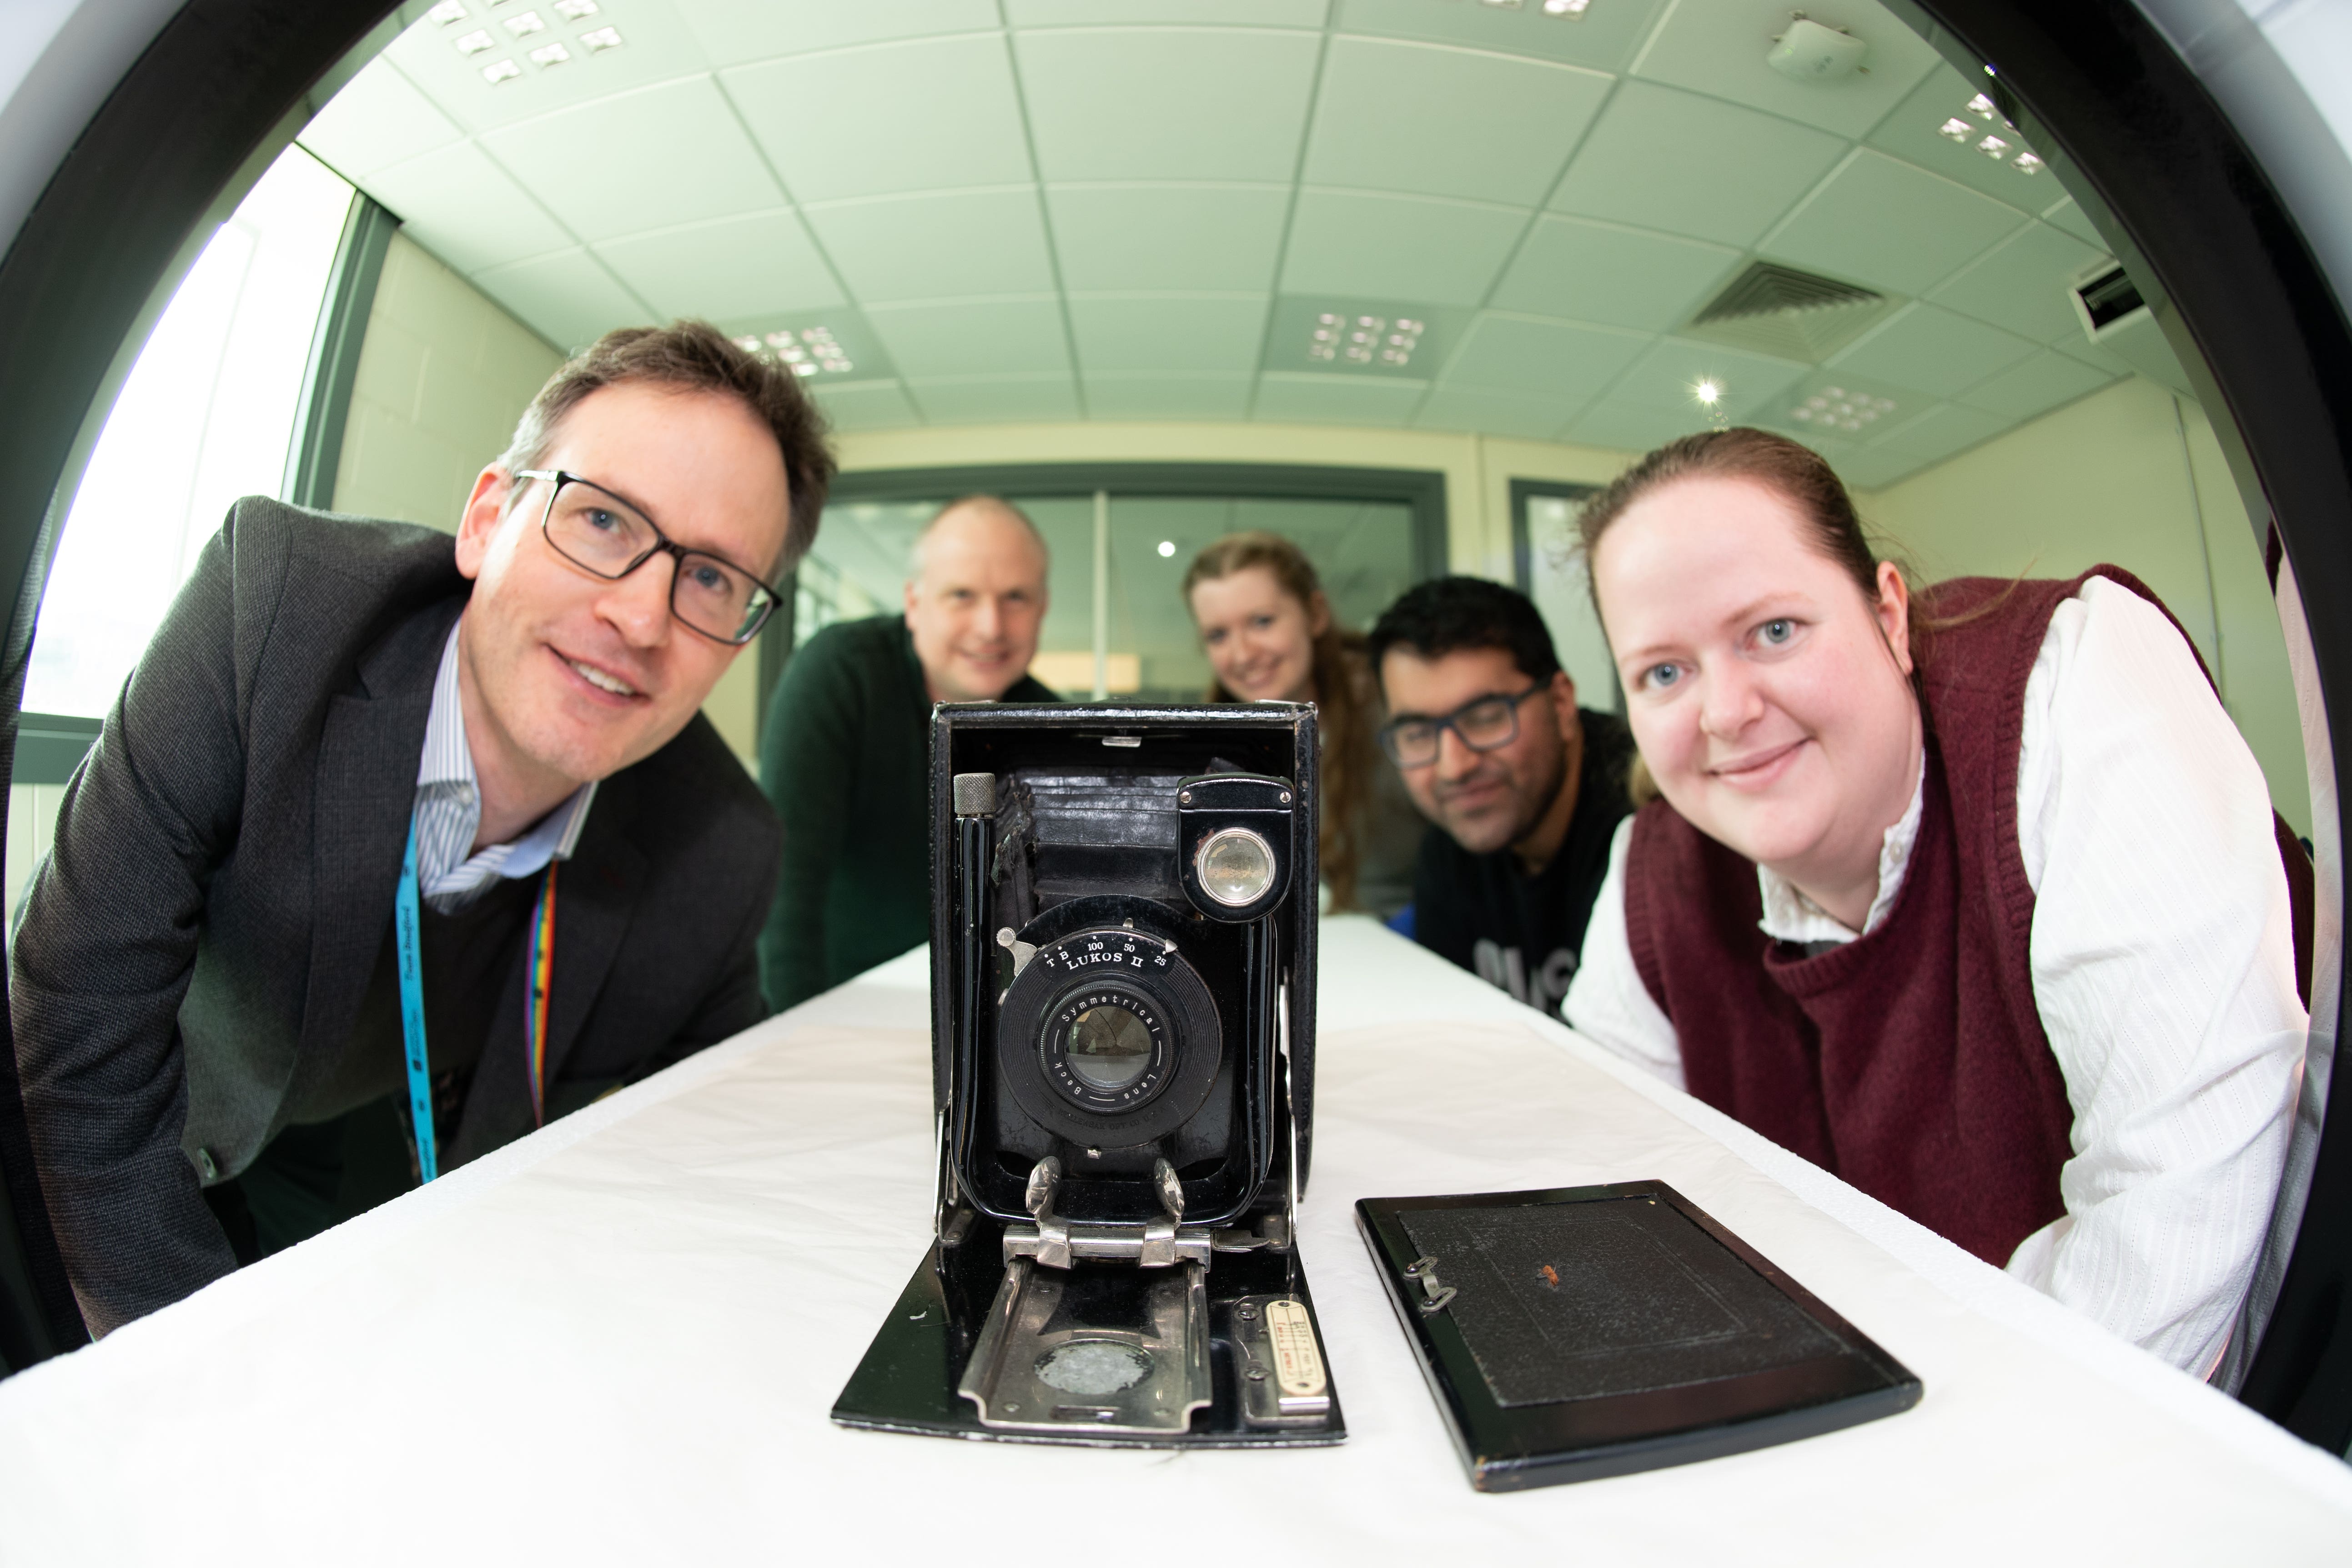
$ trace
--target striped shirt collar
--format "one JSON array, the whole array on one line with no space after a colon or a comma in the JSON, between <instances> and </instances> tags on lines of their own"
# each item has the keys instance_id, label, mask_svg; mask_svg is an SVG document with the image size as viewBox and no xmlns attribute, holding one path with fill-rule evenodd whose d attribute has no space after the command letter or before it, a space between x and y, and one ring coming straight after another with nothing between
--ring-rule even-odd
<instances>
[{"instance_id":1,"label":"striped shirt collar","mask_svg":"<svg viewBox=\"0 0 2352 1568\"><path fill-rule=\"evenodd\" d=\"M450 913L470 902L497 879L530 878L553 861L570 859L585 824L598 785L592 780L522 835L468 856L481 820L478 778L467 738L459 688L457 640L463 616L450 631L436 674L417 781L415 813L419 887L425 902L440 913Z\"/></svg>"}]
</instances>

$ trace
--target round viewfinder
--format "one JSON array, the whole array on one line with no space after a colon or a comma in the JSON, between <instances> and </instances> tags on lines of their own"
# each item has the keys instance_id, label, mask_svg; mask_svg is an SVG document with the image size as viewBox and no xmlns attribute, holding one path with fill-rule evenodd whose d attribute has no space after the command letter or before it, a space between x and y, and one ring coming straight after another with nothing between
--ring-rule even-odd
<instances>
[{"instance_id":1,"label":"round viewfinder","mask_svg":"<svg viewBox=\"0 0 2352 1568\"><path fill-rule=\"evenodd\" d=\"M1265 894L1276 875L1276 861L1269 845L1256 833L1244 827L1225 827L1204 838L1195 854L1195 870L1203 891L1223 905L1237 908L1254 903Z\"/></svg>"},{"instance_id":2,"label":"round viewfinder","mask_svg":"<svg viewBox=\"0 0 2352 1568\"><path fill-rule=\"evenodd\" d=\"M1150 1062L1153 1042L1149 1027L1132 1010L1106 1003L1081 1011L1071 1024L1066 1058L1071 1069L1090 1087L1107 1091L1121 1089L1137 1080Z\"/></svg>"}]
</instances>

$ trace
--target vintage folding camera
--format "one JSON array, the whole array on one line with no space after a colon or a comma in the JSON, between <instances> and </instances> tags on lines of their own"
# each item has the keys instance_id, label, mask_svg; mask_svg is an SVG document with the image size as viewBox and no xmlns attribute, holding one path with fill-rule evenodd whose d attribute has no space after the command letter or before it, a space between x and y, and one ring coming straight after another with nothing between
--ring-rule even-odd
<instances>
[{"instance_id":1,"label":"vintage folding camera","mask_svg":"<svg viewBox=\"0 0 2352 1568\"><path fill-rule=\"evenodd\" d=\"M1170 1446L1337 1443L1345 1434L1294 1238L1294 1212L1310 1162L1318 889L1315 710L1302 704L1199 706L941 704L933 713L932 992L939 1179L935 1242L833 1410L852 1426L1016 1440Z\"/></svg>"}]
</instances>

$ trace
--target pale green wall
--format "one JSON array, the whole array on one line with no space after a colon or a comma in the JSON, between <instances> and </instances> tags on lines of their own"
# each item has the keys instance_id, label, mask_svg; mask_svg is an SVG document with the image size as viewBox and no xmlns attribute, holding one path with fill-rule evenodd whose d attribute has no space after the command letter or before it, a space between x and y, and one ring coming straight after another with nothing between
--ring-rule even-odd
<instances>
[{"instance_id":1,"label":"pale green wall","mask_svg":"<svg viewBox=\"0 0 2352 1568\"><path fill-rule=\"evenodd\" d=\"M2221 687L2224 702L2265 772L2277 809L2301 833L2309 830L2309 797L2295 704L2281 632L2256 542L2203 411L2159 385L2134 376L1887 489L1859 498L1864 515L1928 581L1958 574L2069 576L2101 562L2123 565L2156 590L2189 632Z\"/></svg>"}]
</instances>

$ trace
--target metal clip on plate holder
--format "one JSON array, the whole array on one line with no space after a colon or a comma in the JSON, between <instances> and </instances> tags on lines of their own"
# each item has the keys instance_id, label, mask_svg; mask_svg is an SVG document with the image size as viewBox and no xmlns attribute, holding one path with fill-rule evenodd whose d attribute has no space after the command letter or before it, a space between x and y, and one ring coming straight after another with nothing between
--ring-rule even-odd
<instances>
[{"instance_id":1,"label":"metal clip on plate holder","mask_svg":"<svg viewBox=\"0 0 2352 1568\"><path fill-rule=\"evenodd\" d=\"M1405 1278L1418 1280L1423 1289L1424 1296L1416 1305L1423 1314L1433 1314L1443 1310L1456 1297L1456 1289L1442 1284L1436 1273L1437 1258L1425 1254L1402 1270Z\"/></svg>"},{"instance_id":2,"label":"metal clip on plate holder","mask_svg":"<svg viewBox=\"0 0 2352 1568\"><path fill-rule=\"evenodd\" d=\"M1089 1431L1138 1435L1176 1435L1188 1430L1193 1411L1213 1404L1206 1279L1211 1240L1205 1229L1181 1226L1181 1185L1164 1158L1155 1167L1154 1182L1166 1213L1145 1226L1070 1225L1052 1213L1062 1168L1050 1155L1033 1169L1024 1200L1034 1224L1005 1228L1005 1274L958 1387L977 1406L982 1425L997 1429L1069 1434ZM1070 1273L1076 1259L1129 1262L1140 1268L1171 1269L1171 1276L1144 1283L1130 1276ZM1128 1307L1116 1328L1088 1321L1090 1301L1106 1293L1118 1295ZM1142 1293L1144 1330L1134 1329L1133 1293Z\"/></svg>"}]
</instances>

